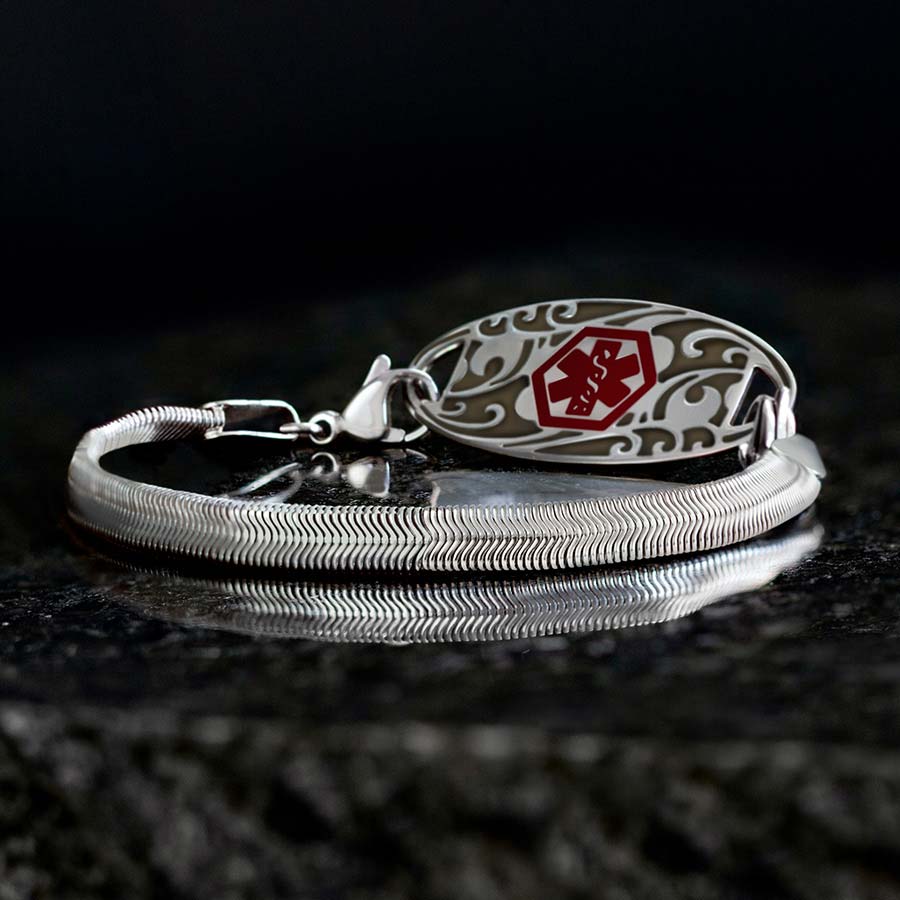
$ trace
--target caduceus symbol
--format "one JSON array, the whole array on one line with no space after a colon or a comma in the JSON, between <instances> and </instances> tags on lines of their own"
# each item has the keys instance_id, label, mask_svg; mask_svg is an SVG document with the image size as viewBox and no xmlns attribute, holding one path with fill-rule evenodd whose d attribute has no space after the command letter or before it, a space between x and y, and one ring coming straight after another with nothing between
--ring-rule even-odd
<instances>
[{"instance_id":1,"label":"caduceus symbol","mask_svg":"<svg viewBox=\"0 0 900 900\"><path fill-rule=\"evenodd\" d=\"M556 402L567 398L571 398L566 410L567 415L590 416L598 400L607 407L615 406L627 397L632 390L623 381L641 372L638 356L634 353L619 357L622 342L602 338L596 340L590 354L575 348L557 364L566 377L549 384L548 390L551 401Z\"/></svg>"}]
</instances>

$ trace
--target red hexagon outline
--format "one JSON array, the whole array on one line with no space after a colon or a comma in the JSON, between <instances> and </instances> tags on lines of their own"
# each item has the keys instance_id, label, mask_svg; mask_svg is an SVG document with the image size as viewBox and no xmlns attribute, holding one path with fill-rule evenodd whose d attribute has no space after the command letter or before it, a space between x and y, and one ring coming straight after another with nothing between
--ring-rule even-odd
<instances>
[{"instance_id":1,"label":"red hexagon outline","mask_svg":"<svg viewBox=\"0 0 900 900\"><path fill-rule=\"evenodd\" d=\"M595 327L585 327L564 344L531 374L531 379L537 411L538 423L545 427L563 427L581 430L603 430L616 421L657 383L657 376L649 332L627 329ZM634 340L637 344L644 383L612 409L602 420L595 421L587 417L581 418L551 415L545 373L586 337L604 337L616 340Z\"/></svg>"}]
</instances>

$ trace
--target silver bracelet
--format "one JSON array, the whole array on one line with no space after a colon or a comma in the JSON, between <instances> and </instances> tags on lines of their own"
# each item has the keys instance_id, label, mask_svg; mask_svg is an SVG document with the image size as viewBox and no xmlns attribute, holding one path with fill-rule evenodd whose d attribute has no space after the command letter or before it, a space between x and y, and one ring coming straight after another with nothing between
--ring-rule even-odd
<instances>
[{"instance_id":1,"label":"silver bracelet","mask_svg":"<svg viewBox=\"0 0 900 900\"><path fill-rule=\"evenodd\" d=\"M247 634L343 642L415 643L506 640L624 628L673 620L735 595L760 589L788 568L792 568L820 546L824 530L812 517L801 516L797 523L770 536L703 554L632 566L524 576L495 575L437 580L295 580L290 578L200 577L178 570L136 568L124 575L118 569L102 568L92 573L93 584L108 596L166 621L210 627Z\"/></svg>"},{"instance_id":2,"label":"silver bracelet","mask_svg":"<svg viewBox=\"0 0 900 900\"><path fill-rule=\"evenodd\" d=\"M533 571L605 564L710 550L753 538L798 515L815 501L825 473L815 445L797 433L792 411L797 384L785 361L768 345L744 329L701 313L644 301L587 299L543 302L499 313L452 330L423 349L406 369L393 369L387 356L378 356L361 388L341 413L329 409L303 420L288 402L269 400L224 400L196 407L163 406L136 411L86 433L76 449L69 468L69 505L73 520L103 537L132 548L232 564L293 569L425 571ZM729 452L740 460L741 469L717 480L694 484L619 478L611 489L583 491L584 476L572 476L572 494L552 501L487 497L460 504L438 498L422 506L373 504L331 505L257 501L239 496L209 496L136 482L104 470L99 463L105 454L130 445L197 437L250 436L326 445L343 436L390 445L413 442L429 430L484 451L533 461L594 466L649 464ZM401 428L391 418L392 397L402 390L415 427ZM439 387L432 373L454 358L447 382Z\"/></svg>"}]
</instances>

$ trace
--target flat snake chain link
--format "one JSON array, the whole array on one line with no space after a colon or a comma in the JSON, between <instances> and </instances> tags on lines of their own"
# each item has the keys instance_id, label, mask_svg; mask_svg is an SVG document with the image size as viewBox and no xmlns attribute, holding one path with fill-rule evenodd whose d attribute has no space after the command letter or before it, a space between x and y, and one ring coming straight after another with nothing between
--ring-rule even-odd
<instances>
[{"instance_id":1,"label":"flat snake chain link","mask_svg":"<svg viewBox=\"0 0 900 900\"><path fill-rule=\"evenodd\" d=\"M138 569L136 581L114 585L113 593L140 606L149 591L156 616L250 634L323 640L404 643L507 640L630 627L677 619L721 599L761 587L820 546L824 529L813 522L776 536L697 555L650 564L521 577L496 576L446 581L351 581L260 579L243 576L223 579L187 578L173 572ZM157 578L172 579L177 586L160 607ZM177 600L183 594L191 598L185 605Z\"/></svg>"},{"instance_id":2,"label":"flat snake chain link","mask_svg":"<svg viewBox=\"0 0 900 900\"><path fill-rule=\"evenodd\" d=\"M69 468L69 509L74 521L108 539L130 547L194 559L291 570L363 570L451 572L553 570L631 561L714 549L753 538L798 515L813 503L820 489L819 479L806 466L772 449L738 473L704 484L686 484L629 496L491 507L406 507L267 504L227 497L214 497L137 482L104 470L99 462L106 453L131 445L200 436L226 422L222 409L164 406L136 411L86 433L76 449Z\"/></svg>"}]
</instances>

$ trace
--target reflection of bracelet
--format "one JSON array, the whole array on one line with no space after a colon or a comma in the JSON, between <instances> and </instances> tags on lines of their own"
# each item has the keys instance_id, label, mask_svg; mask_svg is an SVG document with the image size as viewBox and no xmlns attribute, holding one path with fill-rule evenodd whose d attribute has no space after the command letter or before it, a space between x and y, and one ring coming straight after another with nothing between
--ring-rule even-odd
<instances>
[{"instance_id":1,"label":"reflection of bracelet","mask_svg":"<svg viewBox=\"0 0 900 900\"><path fill-rule=\"evenodd\" d=\"M185 578L183 570L176 573L142 571L111 575L107 568L95 576L95 583L111 596L139 607L145 612L169 621L204 625L247 634L327 640L395 643L503 640L623 628L678 619L725 598L760 588L819 547L823 527L802 516L797 525L765 538L695 556L645 564L547 575L485 576L434 581L404 579L371 583L330 579L318 581L240 577L227 579Z\"/></svg>"},{"instance_id":2,"label":"reflection of bracelet","mask_svg":"<svg viewBox=\"0 0 900 900\"><path fill-rule=\"evenodd\" d=\"M161 407L137 411L87 433L74 453L69 474L70 510L76 521L109 538L136 548L238 564L292 568L470 571L544 570L634 560L712 549L754 537L802 512L815 500L824 471L813 443L795 433L792 405L796 390L792 373L778 354L750 333L717 319L678 308L635 301L584 300L536 304L463 326L425 348L409 369L391 369L388 358L379 356L359 392L342 412L325 411L303 422L291 406L279 401L221 401L202 408ZM129 445L200 436L247 435L293 440L302 435L322 445L344 433L361 440L401 443L417 438L427 428L484 450L535 460L582 464L652 463L738 449L744 468L721 479L698 484L622 481L622 487L609 495L506 504L495 499L467 505L310 505L207 496L139 483L105 471L99 464L104 454ZM400 383L418 427L408 432L391 423L391 394ZM457 357L447 383L439 389L430 372L444 356Z\"/></svg>"}]
</instances>

